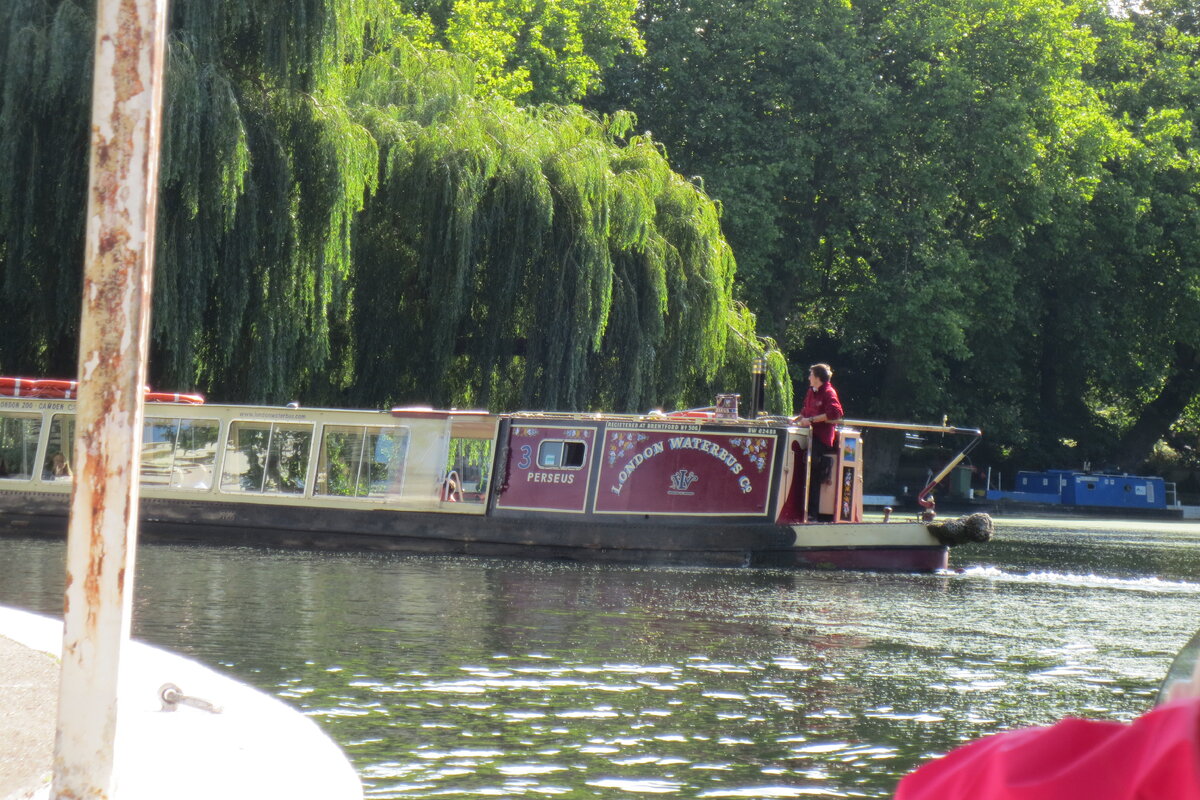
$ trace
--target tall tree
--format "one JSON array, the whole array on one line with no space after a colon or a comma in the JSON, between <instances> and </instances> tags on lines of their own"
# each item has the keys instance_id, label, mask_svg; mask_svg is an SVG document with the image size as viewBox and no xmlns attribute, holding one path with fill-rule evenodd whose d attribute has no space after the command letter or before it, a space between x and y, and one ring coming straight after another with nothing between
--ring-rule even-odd
<instances>
[{"instance_id":1,"label":"tall tree","mask_svg":"<svg viewBox=\"0 0 1200 800\"><path fill-rule=\"evenodd\" d=\"M0 279L0 364L37 374L66 375L75 370L82 269L90 111L87 99L90 86L94 4L40 0L21 0L0 5Z\"/></svg>"},{"instance_id":2,"label":"tall tree","mask_svg":"<svg viewBox=\"0 0 1200 800\"><path fill-rule=\"evenodd\" d=\"M699 188L674 173L651 138L628 136L628 116L600 119L568 106L521 110L486 77L495 69L407 40L416 21L434 19L386 0L304 0L300 3L198 0L174 6L171 24L151 369L154 381L236 400L483 402L577 408L603 403L629 408L704 394L727 359L748 359L770 345L754 337L751 320L730 296L734 262L717 224L717 209ZM85 164L91 18L72 0L21 0L0 10L0 118L13 124L1 130L0 263L5 278L3 323L13 335L0 344L0 367L23 372L73 364L82 219L81 169L60 169L60 163ZM439 36L475 41L511 29L527 32L507 52L505 66L541 79L546 98L585 93L599 65L619 47L636 47L624 3L531 5L497 5L472 18L468 3L454 5ZM732 330L750 345L727 347Z\"/></svg>"},{"instance_id":3,"label":"tall tree","mask_svg":"<svg viewBox=\"0 0 1200 800\"><path fill-rule=\"evenodd\" d=\"M528 104L577 102L599 87L602 73L623 53L643 54L645 48L633 18L637 0L418 0L407 5L401 19L405 33L422 47L438 47L468 58L475 64L475 84L480 94L501 96Z\"/></svg>"},{"instance_id":4,"label":"tall tree","mask_svg":"<svg viewBox=\"0 0 1200 800\"><path fill-rule=\"evenodd\" d=\"M1020 388L995 389L996 378L1016 384L1026 352L1006 344L1024 336L1023 292L1012 257L1060 203L1084 203L1094 182L1108 127L1098 96L1082 80L1096 42L1078 17L1092 5L1061 0L947 0L938 4L761 0L739 4L646 0L641 14L648 58L624 62L597 103L603 108L627 106L661 139L683 172L702 176L709 191L723 204L748 303L761 311L765 330L780 331L794 366L822 356L852 362L848 398L856 408L885 415L968 415L984 424L1003 421L1012 437L1021 438Z\"/></svg>"},{"instance_id":5,"label":"tall tree","mask_svg":"<svg viewBox=\"0 0 1200 800\"><path fill-rule=\"evenodd\" d=\"M1200 227L1200 114L1196 111L1200 100L1200 40L1191 5L1171 1L1132 6L1124 16L1093 26L1103 33L1103 49L1093 79L1103 87L1113 118L1119 121L1126 143L1119 157L1106 161L1104 177L1087 216L1086 236L1076 247L1102 263L1089 278L1095 294L1108 305L1101 317L1112 321L1113 335L1097 337L1094 325L1088 330L1090 340L1101 339L1093 348L1108 357L1093 373L1086 392L1091 405L1098 410L1093 423L1113 442L1104 458L1122 469L1136 470L1200 395Z\"/></svg>"},{"instance_id":6,"label":"tall tree","mask_svg":"<svg viewBox=\"0 0 1200 800\"><path fill-rule=\"evenodd\" d=\"M730 330L753 337L732 301L733 258L720 232L715 205L695 186L672 172L660 149L646 136L623 140L629 120L625 114L602 120L571 108L518 109L500 101L473 97L468 73L452 57L402 48L381 58L360 84L364 103L381 110L369 122L385 163L380 190L369 205L358 236L356 293L373 299L358 312L356 328L361 380L354 391L408 397L433 388L433 401L527 407L644 409L650 403L682 403L708 391L726 355ZM426 94L421 77L437 71L462 77L457 92ZM759 342L740 360L747 375L750 357L763 351ZM385 102L396 93L408 96L404 104Z\"/></svg>"}]
</instances>

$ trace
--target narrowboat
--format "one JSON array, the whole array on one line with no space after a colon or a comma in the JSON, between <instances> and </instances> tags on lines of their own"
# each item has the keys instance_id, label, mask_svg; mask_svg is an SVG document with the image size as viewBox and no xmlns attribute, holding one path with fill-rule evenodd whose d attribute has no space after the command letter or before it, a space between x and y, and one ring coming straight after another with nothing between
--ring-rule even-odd
<instances>
[{"instance_id":1,"label":"narrowboat","mask_svg":"<svg viewBox=\"0 0 1200 800\"><path fill-rule=\"evenodd\" d=\"M1042 471L1017 471L1013 492L988 488L985 499L993 502L999 511L1022 511L1038 513L1114 514L1142 517L1182 518L1183 512L1174 484L1161 477L1093 472L1086 463L1083 470L1053 469Z\"/></svg>"},{"instance_id":2,"label":"narrowboat","mask_svg":"<svg viewBox=\"0 0 1200 800\"><path fill-rule=\"evenodd\" d=\"M922 494L924 499L979 438L979 430L846 419L839 428L838 445L820 470L808 464L808 430L781 416L739 417L735 396L722 396L716 406L674 413L620 414L525 412L504 413L419 407L370 410L208 404L201 397L147 392L140 464L140 536L152 540L336 549L360 549L662 564L700 564L912 571L945 569L950 544L989 539L992 520L982 513L943 523L933 519L931 499L922 517L868 521L863 518L863 435L874 426L964 434L970 442ZM74 384L0 378L0 533L64 535L66 527L75 443ZM809 475L823 476L819 509L807 509Z\"/></svg>"}]
</instances>

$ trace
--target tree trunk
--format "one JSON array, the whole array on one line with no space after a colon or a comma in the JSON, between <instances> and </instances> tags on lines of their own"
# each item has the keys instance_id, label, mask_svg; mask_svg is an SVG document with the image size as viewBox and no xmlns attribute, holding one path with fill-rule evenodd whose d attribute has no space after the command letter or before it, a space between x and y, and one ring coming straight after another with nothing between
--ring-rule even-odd
<instances>
[{"instance_id":1,"label":"tree trunk","mask_svg":"<svg viewBox=\"0 0 1200 800\"><path fill-rule=\"evenodd\" d=\"M900 495L900 487L897 476L904 440L902 431L886 429L865 429L863 436L864 464L864 494Z\"/></svg>"},{"instance_id":2,"label":"tree trunk","mask_svg":"<svg viewBox=\"0 0 1200 800\"><path fill-rule=\"evenodd\" d=\"M864 433L865 492L871 494L900 494L900 488L897 477L904 440L902 431L886 429L867 429ZM870 407L870 415L882 419L895 419L904 405L904 395L907 390L906 358L898 344L890 342L887 351L887 359L877 397ZM852 417L858 416L852 410L846 415Z\"/></svg>"},{"instance_id":3,"label":"tree trunk","mask_svg":"<svg viewBox=\"0 0 1200 800\"><path fill-rule=\"evenodd\" d=\"M1124 471L1135 471L1147 460L1155 443L1164 437L1194 397L1200 393L1200 353L1194 347L1177 341L1175 347L1176 355L1172 370L1159 396L1143 408L1142 413L1121 439L1117 447L1116 458L1117 466Z\"/></svg>"}]
</instances>

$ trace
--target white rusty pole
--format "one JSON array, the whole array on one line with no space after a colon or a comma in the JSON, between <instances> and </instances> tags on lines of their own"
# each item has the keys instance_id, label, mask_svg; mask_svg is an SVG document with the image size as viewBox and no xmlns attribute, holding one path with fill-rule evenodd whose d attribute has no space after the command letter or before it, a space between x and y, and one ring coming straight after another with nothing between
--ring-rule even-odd
<instances>
[{"instance_id":1,"label":"white rusty pole","mask_svg":"<svg viewBox=\"0 0 1200 800\"><path fill-rule=\"evenodd\" d=\"M97 0L90 176L79 356L79 393L67 557L62 664L52 790L54 800L114 797L114 746L118 715L117 692L120 654L129 632L138 508L138 475L149 328L167 0Z\"/></svg>"}]
</instances>

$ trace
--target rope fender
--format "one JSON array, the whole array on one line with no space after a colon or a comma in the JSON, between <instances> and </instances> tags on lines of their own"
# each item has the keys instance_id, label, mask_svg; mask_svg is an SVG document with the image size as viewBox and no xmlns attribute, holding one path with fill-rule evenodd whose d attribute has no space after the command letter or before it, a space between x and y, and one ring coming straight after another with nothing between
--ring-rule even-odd
<instances>
[{"instance_id":1,"label":"rope fender","mask_svg":"<svg viewBox=\"0 0 1200 800\"><path fill-rule=\"evenodd\" d=\"M941 523L927 524L927 529L942 545L951 546L975 542L987 542L992 538L994 531L993 519L987 513L974 513Z\"/></svg>"}]
</instances>

